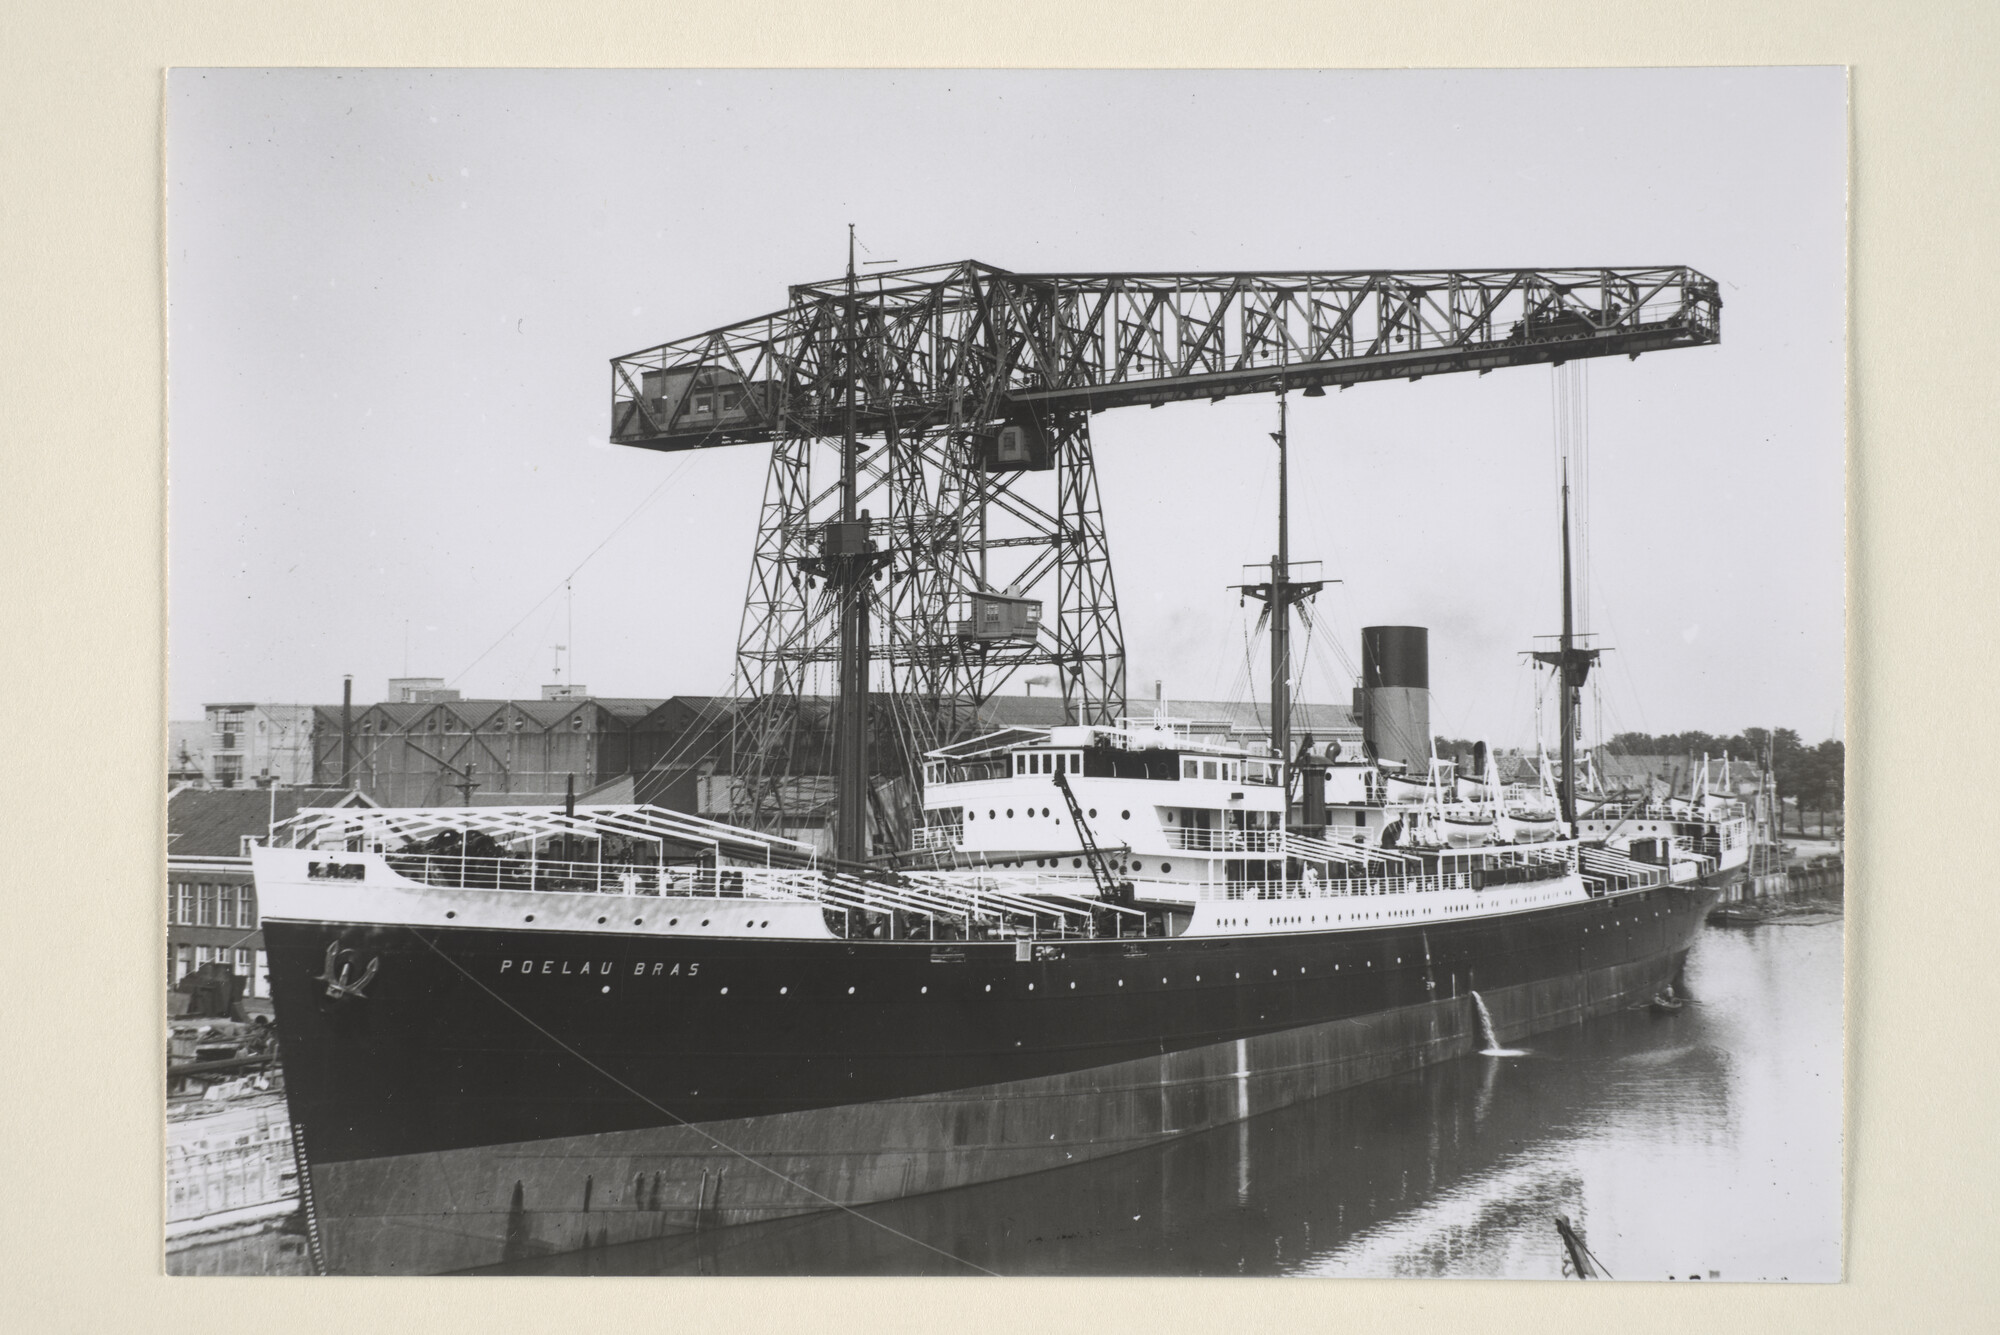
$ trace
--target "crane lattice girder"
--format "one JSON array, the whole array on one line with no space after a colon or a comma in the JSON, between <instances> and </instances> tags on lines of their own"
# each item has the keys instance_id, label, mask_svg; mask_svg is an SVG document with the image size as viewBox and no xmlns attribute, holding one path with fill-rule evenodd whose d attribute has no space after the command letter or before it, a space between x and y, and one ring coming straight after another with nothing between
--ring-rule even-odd
<instances>
[{"instance_id":1,"label":"crane lattice girder","mask_svg":"<svg viewBox=\"0 0 2000 1335\"><path fill-rule=\"evenodd\" d=\"M1164 274L1017 274L970 261L868 276L850 297L844 280L793 287L785 310L613 359L613 442L668 451L842 433L846 408L843 337L853 302L857 426L862 435L985 426L1029 410L1058 413L1462 372L1704 345L1718 340L1721 300L1715 280L1685 266L1460 271Z\"/></svg>"}]
</instances>

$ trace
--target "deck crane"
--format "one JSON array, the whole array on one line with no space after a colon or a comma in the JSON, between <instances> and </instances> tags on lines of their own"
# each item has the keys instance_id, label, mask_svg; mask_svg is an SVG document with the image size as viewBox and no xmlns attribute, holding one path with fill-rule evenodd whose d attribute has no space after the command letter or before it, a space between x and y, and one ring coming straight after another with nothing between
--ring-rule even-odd
<instances>
[{"instance_id":1,"label":"deck crane","mask_svg":"<svg viewBox=\"0 0 2000 1335\"><path fill-rule=\"evenodd\" d=\"M1700 346L1718 341L1721 300L1715 280L1687 267L1332 272L1016 273L975 261L857 274L851 249L844 277L792 287L781 310L612 359L611 441L665 452L768 443L771 457L737 652L739 700L732 786L736 820L775 827L810 795L794 777L831 738L840 857L865 858L871 742L883 772L916 775L915 755L971 728L979 705L1022 667L1053 667L1072 723L1112 723L1125 711L1124 650L1090 439L1090 416L1114 408L1348 385ZM870 661L883 665L891 726L870 731ZM838 665L839 695L830 715L811 678L824 665ZM1038 592L1052 584L1055 615L1044 621Z\"/></svg>"},{"instance_id":2,"label":"deck crane","mask_svg":"<svg viewBox=\"0 0 2000 1335\"><path fill-rule=\"evenodd\" d=\"M1072 825L1078 836L1083 854L1101 899L1110 902L1130 904L1134 893L1132 881L1118 879L1112 860L1098 843L1064 771L1059 768L1053 776L1053 783L1060 790L1071 817Z\"/></svg>"}]
</instances>

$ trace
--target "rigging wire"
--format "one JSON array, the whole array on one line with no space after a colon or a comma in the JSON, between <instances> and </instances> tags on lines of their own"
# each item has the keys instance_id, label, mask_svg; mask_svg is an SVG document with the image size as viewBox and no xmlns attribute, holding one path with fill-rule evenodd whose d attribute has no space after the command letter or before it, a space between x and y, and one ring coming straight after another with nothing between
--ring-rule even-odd
<instances>
[{"instance_id":1,"label":"rigging wire","mask_svg":"<svg viewBox=\"0 0 2000 1335\"><path fill-rule=\"evenodd\" d=\"M514 623L484 650L448 681L453 684L457 683L519 629L539 609L572 581L576 575L643 511L689 466L692 456L683 458L665 477L566 574L559 580Z\"/></svg>"}]
</instances>

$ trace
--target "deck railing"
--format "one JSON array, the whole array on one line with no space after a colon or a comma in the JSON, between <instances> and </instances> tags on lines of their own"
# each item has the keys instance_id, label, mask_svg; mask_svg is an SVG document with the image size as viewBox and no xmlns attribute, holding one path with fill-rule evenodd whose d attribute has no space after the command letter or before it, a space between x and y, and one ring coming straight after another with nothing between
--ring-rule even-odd
<instances>
[{"instance_id":1,"label":"deck railing","mask_svg":"<svg viewBox=\"0 0 2000 1335\"><path fill-rule=\"evenodd\" d=\"M1284 831L1260 829L1226 829L1170 827L1166 830L1169 846L1177 850L1234 853L1244 852L1281 854L1286 851L1286 837Z\"/></svg>"},{"instance_id":2,"label":"deck railing","mask_svg":"<svg viewBox=\"0 0 2000 1335\"><path fill-rule=\"evenodd\" d=\"M1728 822L1747 818L1747 809L1741 801L1710 798L1711 805L1705 810L1697 812L1674 804L1645 801L1610 801L1582 813L1585 819L1623 821L1638 820L1687 823Z\"/></svg>"},{"instance_id":3,"label":"deck railing","mask_svg":"<svg viewBox=\"0 0 2000 1335\"><path fill-rule=\"evenodd\" d=\"M384 857L392 872L431 886L519 891L663 896L797 898L813 876L809 872L768 868L676 866L489 857L459 857L446 854L385 853Z\"/></svg>"},{"instance_id":4,"label":"deck railing","mask_svg":"<svg viewBox=\"0 0 2000 1335\"><path fill-rule=\"evenodd\" d=\"M1513 885L1560 879L1571 870L1567 861L1553 860L1473 872L1425 875L1397 874L1332 878L1307 877L1283 880L1251 880L1202 883L1197 898L1206 901L1339 898L1459 890L1496 890Z\"/></svg>"},{"instance_id":5,"label":"deck railing","mask_svg":"<svg viewBox=\"0 0 2000 1335\"><path fill-rule=\"evenodd\" d=\"M956 850L963 838L963 826L959 824L922 826L913 832L911 845L914 852L950 852Z\"/></svg>"}]
</instances>

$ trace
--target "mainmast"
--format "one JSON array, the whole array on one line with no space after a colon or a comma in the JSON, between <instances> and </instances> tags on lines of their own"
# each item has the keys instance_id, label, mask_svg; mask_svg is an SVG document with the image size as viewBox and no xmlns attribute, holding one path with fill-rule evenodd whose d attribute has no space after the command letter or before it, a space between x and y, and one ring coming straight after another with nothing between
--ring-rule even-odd
<instances>
[{"instance_id":1,"label":"mainmast","mask_svg":"<svg viewBox=\"0 0 2000 1335\"><path fill-rule=\"evenodd\" d=\"M1581 688L1597 658L1599 650L1576 647L1572 591L1572 563L1570 535L1568 461L1563 468L1561 526L1562 574L1562 626L1558 652L1536 651L1533 658L1556 667L1559 681L1559 720L1560 732L1558 796L1562 819L1573 828L1577 818L1575 790L1575 740Z\"/></svg>"},{"instance_id":2,"label":"mainmast","mask_svg":"<svg viewBox=\"0 0 2000 1335\"><path fill-rule=\"evenodd\" d=\"M1277 548L1271 563L1272 610L1271 675L1272 746L1280 760L1282 776L1289 794L1290 738L1290 712L1289 593L1290 589L1289 570L1288 470L1287 446L1288 396L1279 393L1279 430L1273 435L1278 449L1278 515Z\"/></svg>"}]
</instances>

